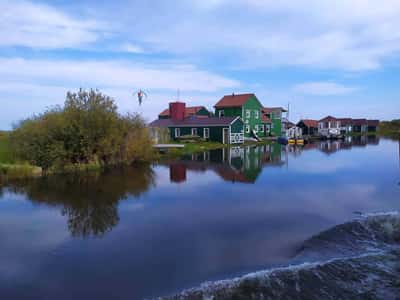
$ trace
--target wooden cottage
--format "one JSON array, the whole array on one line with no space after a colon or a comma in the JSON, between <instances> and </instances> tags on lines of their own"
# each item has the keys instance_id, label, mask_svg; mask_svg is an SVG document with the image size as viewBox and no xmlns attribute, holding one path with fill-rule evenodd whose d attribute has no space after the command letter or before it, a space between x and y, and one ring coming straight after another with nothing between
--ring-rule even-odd
<instances>
[{"instance_id":1,"label":"wooden cottage","mask_svg":"<svg viewBox=\"0 0 400 300\"><path fill-rule=\"evenodd\" d=\"M244 142L243 122L241 118L237 116L207 117L191 116L187 117L185 114L185 103L179 102L170 103L169 110L171 118L163 118L155 120L149 124L150 129L154 136L159 132L155 129L167 128L171 139L174 140L179 140L183 136L189 136L198 137L208 141L213 141L225 144L239 144Z\"/></svg>"},{"instance_id":2,"label":"wooden cottage","mask_svg":"<svg viewBox=\"0 0 400 300\"><path fill-rule=\"evenodd\" d=\"M253 137L254 133L260 137L266 136L266 130L265 125L261 120L263 106L254 94L233 94L231 95L226 95L219 100L214 106L215 110L215 116L220 117L239 117L243 120L244 124L244 137Z\"/></svg>"},{"instance_id":3,"label":"wooden cottage","mask_svg":"<svg viewBox=\"0 0 400 300\"><path fill-rule=\"evenodd\" d=\"M300 127L302 130L302 134L305 135L310 136L314 136L318 134L318 120L304 119L302 120L301 120L297 123L297 127Z\"/></svg>"}]
</instances>

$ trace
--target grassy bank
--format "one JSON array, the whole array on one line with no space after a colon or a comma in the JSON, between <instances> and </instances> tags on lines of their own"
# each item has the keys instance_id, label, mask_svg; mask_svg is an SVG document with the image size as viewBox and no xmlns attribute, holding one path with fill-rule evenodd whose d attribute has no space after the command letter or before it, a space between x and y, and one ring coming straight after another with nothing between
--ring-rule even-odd
<instances>
[{"instance_id":1,"label":"grassy bank","mask_svg":"<svg viewBox=\"0 0 400 300\"><path fill-rule=\"evenodd\" d=\"M398 139L400 139L400 119L396 120L388 121L382 121L380 124L378 134L381 136L393 138Z\"/></svg>"},{"instance_id":2,"label":"grassy bank","mask_svg":"<svg viewBox=\"0 0 400 300\"><path fill-rule=\"evenodd\" d=\"M42 172L41 168L33 166L27 163L21 162L17 162L12 152L10 143L9 132L0 131L0 182L10 179L21 178L36 176L41 176Z\"/></svg>"}]
</instances>

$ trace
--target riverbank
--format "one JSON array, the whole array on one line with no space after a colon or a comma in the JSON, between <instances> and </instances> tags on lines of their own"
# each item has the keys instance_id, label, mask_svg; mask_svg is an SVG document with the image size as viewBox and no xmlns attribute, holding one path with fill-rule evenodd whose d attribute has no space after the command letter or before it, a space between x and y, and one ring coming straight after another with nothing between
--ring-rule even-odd
<instances>
[{"instance_id":1,"label":"riverbank","mask_svg":"<svg viewBox=\"0 0 400 300\"><path fill-rule=\"evenodd\" d=\"M12 180L30 177L36 177L44 175L42 168L30 164L26 162L20 162L14 159L10 146L9 133L5 132L0 132L0 183L3 181ZM150 149L153 153L151 160L145 163L149 163L171 159L177 158L183 156L213 150L231 147L233 145L228 145L215 142L194 142L190 143L176 143L185 146L181 148L171 148L164 152L159 152L154 149ZM64 173L85 172L101 171L106 168L118 166L111 164L88 163L86 164L71 164L56 168L52 168L46 171L47 175ZM246 146L250 145L254 146L272 143L268 140L264 140L260 142L246 142L239 146Z\"/></svg>"}]
</instances>

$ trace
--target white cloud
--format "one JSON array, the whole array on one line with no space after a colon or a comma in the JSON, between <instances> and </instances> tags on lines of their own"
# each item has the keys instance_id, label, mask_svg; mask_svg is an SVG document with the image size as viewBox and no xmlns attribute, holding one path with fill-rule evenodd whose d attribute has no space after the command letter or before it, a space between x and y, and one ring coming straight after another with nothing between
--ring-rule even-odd
<instances>
[{"instance_id":1,"label":"white cloud","mask_svg":"<svg viewBox=\"0 0 400 300\"><path fill-rule=\"evenodd\" d=\"M116 51L120 51L125 52L138 54L140 53L144 53L144 49L140 46L134 44L128 43L126 43L120 46L120 47L116 49Z\"/></svg>"},{"instance_id":2,"label":"white cloud","mask_svg":"<svg viewBox=\"0 0 400 300\"><path fill-rule=\"evenodd\" d=\"M143 53L143 45L152 53L184 54L199 61L222 56L227 66L254 68L274 66L296 66L354 71L361 71L377 69L388 59L400 53L400 0L383 0L378 2L370 0L333 0L329 1L305 0L292 1L250 0L230 1L226 0L186 1L175 1L173 10L165 1L156 1L151 5L136 1L119 6L114 3L96 4L95 8L84 10L78 5L73 6L78 14L67 14L56 7L25 1L14 1L0 0L0 46L20 45L35 48L80 48L88 45L92 49L112 52L108 38L112 27L113 44L121 44L120 51L139 53ZM135 44L127 42L134 36Z\"/></svg>"},{"instance_id":3,"label":"white cloud","mask_svg":"<svg viewBox=\"0 0 400 300\"><path fill-rule=\"evenodd\" d=\"M355 71L361 71L377 69L388 59L400 52L400 17L400 2L396 0L372 1L353 0L315 1L303 0L295 1L278 1L245 0L236 2L228 1L217 1L217 5L208 5L213 8L205 11L192 7L177 5L175 11L162 18L156 19L156 26L142 27L135 32L135 36L153 45L155 49L180 54L189 54L199 56L221 56L233 66L244 66L254 68L273 66L297 66ZM147 10L144 14L153 12ZM163 28L162 32L157 28Z\"/></svg>"},{"instance_id":4,"label":"white cloud","mask_svg":"<svg viewBox=\"0 0 400 300\"><path fill-rule=\"evenodd\" d=\"M35 48L53 49L62 48L73 48L87 45L96 41L101 37L100 31L104 31L104 26L98 22L93 20L81 20L77 18L73 18L54 8L46 5L25 1L11 0L13 1L0 0L0 46L23 46Z\"/></svg>"},{"instance_id":5,"label":"white cloud","mask_svg":"<svg viewBox=\"0 0 400 300\"><path fill-rule=\"evenodd\" d=\"M310 95L324 96L337 95L342 95L351 93L359 89L355 87L349 87L333 82L307 82L309 83L304 83L296 85L293 88L294 91L297 92Z\"/></svg>"},{"instance_id":6,"label":"white cloud","mask_svg":"<svg viewBox=\"0 0 400 300\"><path fill-rule=\"evenodd\" d=\"M58 60L46 60L11 58L0 58L0 85L2 113L0 127L9 129L11 124L28 117L35 113L40 113L46 108L63 103L67 90L76 90L80 87L87 88L98 88L115 99L121 112L134 111L139 112L149 121L155 118L159 112L166 108L169 101L175 100L177 88L181 90L181 99L189 105L201 104L211 108L225 90L231 91L241 84L237 81L209 72L201 70L189 65L163 64L159 65L143 64L137 64L127 61ZM145 89L149 96L142 106L139 106L133 94L139 88Z\"/></svg>"},{"instance_id":7,"label":"white cloud","mask_svg":"<svg viewBox=\"0 0 400 300\"><path fill-rule=\"evenodd\" d=\"M127 61L115 61L109 60L105 61L83 60L47 60L12 58L0 58L0 78L9 80L14 78L19 82L29 82L41 80L46 80L46 82L61 82L65 86L87 86L103 88L108 87L121 87L129 89L139 88L152 89L170 89L175 90L179 88L183 91L195 91L210 92L226 88L233 88L239 86L239 82L216 74L198 69L191 65L179 65L166 63L161 65L141 64L137 64Z\"/></svg>"}]
</instances>

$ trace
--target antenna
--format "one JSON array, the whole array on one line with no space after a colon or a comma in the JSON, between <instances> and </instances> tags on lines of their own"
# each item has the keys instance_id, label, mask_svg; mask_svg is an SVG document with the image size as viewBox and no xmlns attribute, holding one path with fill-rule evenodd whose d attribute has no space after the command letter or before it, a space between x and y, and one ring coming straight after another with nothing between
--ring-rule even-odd
<instances>
[{"instance_id":1,"label":"antenna","mask_svg":"<svg viewBox=\"0 0 400 300\"><path fill-rule=\"evenodd\" d=\"M178 87L177 92L177 101L181 100L180 99L180 90Z\"/></svg>"},{"instance_id":2,"label":"antenna","mask_svg":"<svg viewBox=\"0 0 400 300\"><path fill-rule=\"evenodd\" d=\"M290 102L288 102L287 109L287 116L286 117L289 122L289 114L290 106Z\"/></svg>"}]
</instances>

